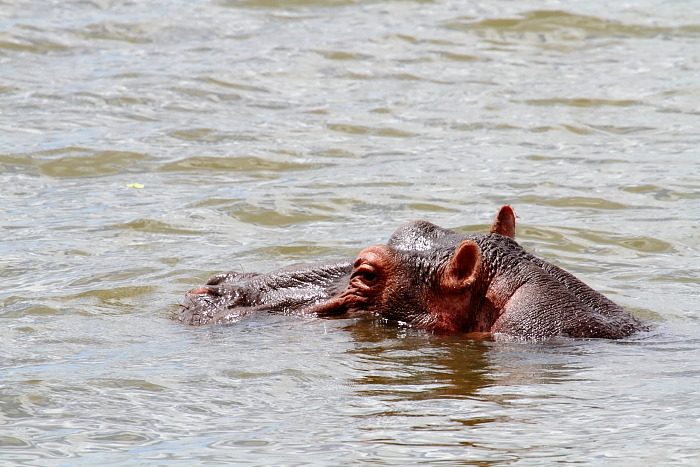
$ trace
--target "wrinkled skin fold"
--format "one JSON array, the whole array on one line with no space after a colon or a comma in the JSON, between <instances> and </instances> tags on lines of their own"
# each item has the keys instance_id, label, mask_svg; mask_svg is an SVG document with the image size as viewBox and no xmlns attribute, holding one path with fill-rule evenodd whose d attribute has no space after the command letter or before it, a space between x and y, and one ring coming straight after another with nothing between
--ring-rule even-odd
<instances>
[{"instance_id":1,"label":"wrinkled skin fold","mask_svg":"<svg viewBox=\"0 0 700 467\"><path fill-rule=\"evenodd\" d=\"M649 327L563 269L529 254L515 240L515 215L509 205L500 208L489 234L460 234L424 221L413 221L399 228L385 245L374 245L363 250L355 258L283 268L266 274L226 272L212 276L205 285L188 291L177 318L186 324L197 325L232 322L248 314L264 311L277 313L315 315L321 317L345 317L368 314L442 333L479 333L485 335L501 334L525 338L543 338L555 336L613 338L621 338Z\"/></svg>"}]
</instances>

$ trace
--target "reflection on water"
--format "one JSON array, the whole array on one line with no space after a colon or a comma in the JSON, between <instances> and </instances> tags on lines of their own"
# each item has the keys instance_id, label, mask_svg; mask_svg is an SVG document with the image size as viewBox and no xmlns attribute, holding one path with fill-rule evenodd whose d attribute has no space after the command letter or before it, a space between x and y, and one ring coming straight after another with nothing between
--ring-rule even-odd
<instances>
[{"instance_id":1,"label":"reflection on water","mask_svg":"<svg viewBox=\"0 0 700 467\"><path fill-rule=\"evenodd\" d=\"M698 407L698 207L698 46L700 18L693 2L580 3L415 1L255 0L124 2L75 0L52 3L9 0L0 9L0 462L9 465L177 465L246 463L252 465L538 465L560 463L643 465L692 463L697 456ZM486 231L498 206L512 203L518 217L518 240L530 251L565 268L654 325L654 331L622 341L497 342L431 334L373 320L326 320L260 315L226 326L187 328L170 319L185 291L221 270L264 271L287 265L355 255L367 245L382 243L404 222L421 218L465 233Z\"/></svg>"},{"instance_id":2,"label":"reflection on water","mask_svg":"<svg viewBox=\"0 0 700 467\"><path fill-rule=\"evenodd\" d=\"M366 369L352 382L358 385L358 395L376 397L384 400L423 400L444 397L473 397L477 395L478 390L492 383L487 375L488 361L486 354L488 350L487 343L458 336L434 336L418 330L408 329L397 330L391 328L387 330L387 324L374 321L364 321L351 326L347 329L357 344L351 353Z\"/></svg>"}]
</instances>

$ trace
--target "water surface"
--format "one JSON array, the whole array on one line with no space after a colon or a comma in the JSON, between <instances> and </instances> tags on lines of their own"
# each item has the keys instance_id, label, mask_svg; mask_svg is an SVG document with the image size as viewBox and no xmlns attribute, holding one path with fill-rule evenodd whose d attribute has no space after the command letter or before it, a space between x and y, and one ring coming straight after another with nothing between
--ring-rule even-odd
<instances>
[{"instance_id":1,"label":"water surface","mask_svg":"<svg viewBox=\"0 0 700 467\"><path fill-rule=\"evenodd\" d=\"M593 465L691 465L698 459L700 356L700 228L700 14L693 2L423 1L282 0L4 2L0 8L0 464L56 466L105 465L547 465L566 462ZM512 204L518 216L518 239L529 251L565 268L654 326L654 331L620 341L559 339L547 342L495 342L443 336L371 320L336 320L260 315L230 325L189 328L170 319L185 291L221 270L262 271L293 264L354 255L363 247L384 241L404 222L421 218L464 232L485 231L501 204Z\"/></svg>"}]
</instances>

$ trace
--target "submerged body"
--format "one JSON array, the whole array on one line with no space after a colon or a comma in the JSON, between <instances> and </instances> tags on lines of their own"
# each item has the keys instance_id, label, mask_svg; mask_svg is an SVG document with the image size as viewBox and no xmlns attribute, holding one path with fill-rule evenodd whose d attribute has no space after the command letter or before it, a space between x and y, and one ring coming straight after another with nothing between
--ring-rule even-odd
<instances>
[{"instance_id":1,"label":"submerged body","mask_svg":"<svg viewBox=\"0 0 700 467\"><path fill-rule=\"evenodd\" d=\"M368 313L438 332L502 334L526 338L541 338L554 336L620 338L647 328L645 324L567 272L525 251L515 240L515 215L508 205L499 211L489 234L460 234L424 221L411 222L398 229L385 245L375 245L361 251L357 258L285 268L266 274L223 273L212 277L206 285L189 291L178 318L188 324L220 323L234 321L240 317L258 311L316 315L323 317Z\"/></svg>"}]
</instances>

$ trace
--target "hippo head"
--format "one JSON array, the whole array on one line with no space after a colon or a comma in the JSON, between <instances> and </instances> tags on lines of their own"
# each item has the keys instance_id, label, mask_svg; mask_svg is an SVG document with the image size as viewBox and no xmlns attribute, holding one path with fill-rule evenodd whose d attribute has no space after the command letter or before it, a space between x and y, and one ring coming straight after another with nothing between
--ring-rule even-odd
<instances>
[{"instance_id":1,"label":"hippo head","mask_svg":"<svg viewBox=\"0 0 700 467\"><path fill-rule=\"evenodd\" d=\"M481 327L474 321L481 318L469 309L474 307L472 296L475 291L483 294L484 287L481 249L474 240L484 235L475 235L474 239L425 221L412 221L399 228L391 237L386 245L374 245L361 251L354 262L348 286L342 293L317 306L311 311L321 316L326 316L363 311L378 315L387 319L409 323L418 327L439 331L472 330ZM489 234L515 238L515 215L510 206L503 206L497 214Z\"/></svg>"},{"instance_id":2,"label":"hippo head","mask_svg":"<svg viewBox=\"0 0 700 467\"><path fill-rule=\"evenodd\" d=\"M377 245L364 249L356 258L282 268L266 274L227 272L212 276L204 286L196 287L188 292L178 314L178 320L195 325L230 322L254 312L264 311L291 314L315 314L319 316L350 316L367 313L435 329L461 329L468 315L464 310L470 305L472 286L476 280L481 263L479 247L465 236L425 221L415 221L404 225L393 234L386 245ZM515 223L513 210L505 205L499 212L490 232L514 237Z\"/></svg>"},{"instance_id":3,"label":"hippo head","mask_svg":"<svg viewBox=\"0 0 700 467\"><path fill-rule=\"evenodd\" d=\"M481 254L478 246L472 240L462 240L456 247L446 242L421 250L398 249L390 245L375 245L362 250L355 261L348 285L339 295L318 306L313 312L323 316L364 311L387 318L438 331L450 331L467 328L468 310L471 300L471 290L477 281L481 263ZM421 225L407 224L403 229L410 230L426 227L437 227L421 221Z\"/></svg>"}]
</instances>

